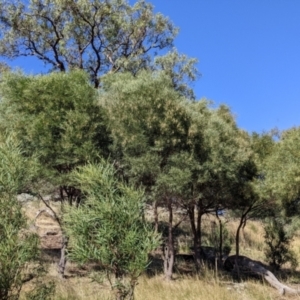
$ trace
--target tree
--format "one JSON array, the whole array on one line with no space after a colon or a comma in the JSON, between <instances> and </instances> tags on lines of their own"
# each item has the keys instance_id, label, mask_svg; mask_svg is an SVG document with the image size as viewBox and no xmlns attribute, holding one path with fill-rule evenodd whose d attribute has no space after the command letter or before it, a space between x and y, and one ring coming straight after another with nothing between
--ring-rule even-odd
<instances>
[{"instance_id":1,"label":"tree","mask_svg":"<svg viewBox=\"0 0 300 300\"><path fill-rule=\"evenodd\" d=\"M165 274L167 279L171 279L175 255L173 231L174 231L173 208L176 204L173 200L174 193L164 180L164 175L171 157L179 153L188 145L187 141L189 124L189 118L184 104L186 100L182 98L181 94L174 90L172 79L164 72L156 72L152 73L144 71L133 77L130 73L110 75L103 79L103 87L104 91L101 95L103 105L108 108L109 122L114 142L113 149L113 155L118 172L123 178L136 186L142 186L145 190L149 202L154 204L156 229L158 229L157 207L159 203L167 208L169 213L168 220L168 233L165 238L166 242L165 265Z\"/></svg>"},{"instance_id":2,"label":"tree","mask_svg":"<svg viewBox=\"0 0 300 300\"><path fill-rule=\"evenodd\" d=\"M194 58L190 58L183 54L179 54L177 50L174 49L163 56L157 56L154 60L154 65L152 69L162 71L171 78L172 82L173 88L180 93L185 97L189 99L194 99L195 97L194 92L191 88L189 84L197 79L200 74L195 66L197 64L198 60Z\"/></svg>"},{"instance_id":3,"label":"tree","mask_svg":"<svg viewBox=\"0 0 300 300\"><path fill-rule=\"evenodd\" d=\"M150 200L153 204L156 212L157 204L164 205L168 210L168 233L166 239L165 272L166 278L171 279L175 252L173 231L175 226L173 219L173 206L180 206L185 209L190 218L194 240L195 256L200 257L201 235L201 219L204 213L213 212L220 208L232 207L230 202L233 197L237 195L234 190L242 191L244 174L249 166L248 162L252 152L248 149L250 145L244 133L239 131L229 110L224 105L215 110L209 109L207 101L197 102L187 101L174 88L172 76L168 76L165 72L151 74L142 72L135 77L129 74L114 75L103 79L103 85L105 92L101 96L108 109L110 126L114 140L114 146L119 172L129 181L144 187ZM156 226L158 229L158 218L155 211ZM197 218L195 211L196 205L198 209Z\"/></svg>"},{"instance_id":4,"label":"tree","mask_svg":"<svg viewBox=\"0 0 300 300\"><path fill-rule=\"evenodd\" d=\"M47 180L60 187L62 198L66 197L70 203L79 201L78 192L69 185L67 177L69 172L75 167L97 159L102 155L107 157L110 139L106 124L104 111L97 103L97 92L90 84L87 75L82 71L75 71L68 73L56 73L40 76L27 76L20 73L9 73L4 75L0 88L0 127L2 132L11 132L20 143L24 156L29 157L36 155L45 172L43 176L46 176Z\"/></svg>"},{"instance_id":5,"label":"tree","mask_svg":"<svg viewBox=\"0 0 300 300\"><path fill-rule=\"evenodd\" d=\"M251 177L252 168L250 144L244 132L239 130L231 113L227 107L222 105L216 109L209 108L207 101L195 103L189 103L188 110L191 117L191 125L189 129L188 143L189 145L188 152L181 156L173 166L172 171L172 181L175 177L175 171L178 175L178 181L174 182L177 190L177 196L180 201L181 206L186 210L190 220L194 244L195 255L198 263L200 258L200 250L202 242L202 215L209 213L215 213L221 209L239 207L239 202L246 191L246 187L247 183L246 176ZM222 223L220 222L220 255L222 255Z\"/></svg>"},{"instance_id":6,"label":"tree","mask_svg":"<svg viewBox=\"0 0 300 300\"><path fill-rule=\"evenodd\" d=\"M240 217L240 221L237 229L236 238L236 256L239 256L239 236L241 229L245 227L249 219L254 218L259 218L263 219L268 216L270 217L275 210L278 209L269 193L268 194L266 181L267 175L267 161L272 155L275 145L273 132L268 133L264 133L260 135L256 133L249 135L246 134L246 138L248 145L249 158L244 170L240 173L238 178L240 179L235 189L237 193L236 197L232 203L232 208L236 207L235 211Z\"/></svg>"},{"instance_id":7,"label":"tree","mask_svg":"<svg viewBox=\"0 0 300 300\"><path fill-rule=\"evenodd\" d=\"M27 76L20 73L8 73L4 75L0 88L0 131L13 133L19 143L25 157L37 156L40 166L40 176L38 181L44 180L43 186L51 184L60 191L61 200L66 200L70 205L74 204L78 205L81 199L81 191L70 185L69 174L75 167L85 164L89 161L98 161L101 156L108 156L109 152L110 137L107 129L105 111L97 104L97 92L89 82L88 75L83 71L78 70L66 73L53 73L48 75L32 76ZM64 241L61 250L61 259L57 271L63 276L66 262L65 253L67 239L64 235ZM40 193L41 187L36 184L31 192ZM58 217L57 222L61 223Z\"/></svg>"},{"instance_id":8,"label":"tree","mask_svg":"<svg viewBox=\"0 0 300 300\"><path fill-rule=\"evenodd\" d=\"M276 270L279 270L284 263L290 262L292 267L295 269L298 264L295 254L289 247L292 240L292 236L286 230L287 221L282 218L278 217L269 218L265 223L265 242L266 246L265 251L265 256L270 266Z\"/></svg>"},{"instance_id":9,"label":"tree","mask_svg":"<svg viewBox=\"0 0 300 300\"><path fill-rule=\"evenodd\" d=\"M6 300L9 299L19 299L19 295L22 287L24 278L26 278L28 264L38 257L38 239L36 235L27 230L26 220L23 214L21 205L16 198L16 193L22 191L29 184L35 173L35 162L24 158L18 144L10 137L0 144L0 238L0 266L1 270L0 277L0 299Z\"/></svg>"},{"instance_id":10,"label":"tree","mask_svg":"<svg viewBox=\"0 0 300 300\"><path fill-rule=\"evenodd\" d=\"M86 198L83 204L76 208L70 206L64 215L64 227L70 238L70 247L69 256L71 260L80 263L96 262L103 268L111 285L112 289L116 289L116 299L133 299L134 289L141 272L144 271L148 263L148 254L158 246L159 238L142 218L144 199L142 192L116 179L114 168L103 161L97 165L89 164L73 172L72 176L74 181L77 185L84 193Z\"/></svg>"},{"instance_id":11,"label":"tree","mask_svg":"<svg viewBox=\"0 0 300 300\"><path fill-rule=\"evenodd\" d=\"M157 51L171 46L178 30L167 18L160 14L154 14L152 5L142 0L138 1L132 6L125 0L96 0L90 1L86 0L80 1L64 0L60 1L38 0L33 0L26 2L20 0L14 1L0 0L0 55L10 58L25 56L34 56L53 68L53 70L65 71L77 68L86 70L90 75L95 87L99 86L99 76L109 72L125 71L125 70L135 73L149 64L152 55Z\"/></svg>"},{"instance_id":12,"label":"tree","mask_svg":"<svg viewBox=\"0 0 300 300\"><path fill-rule=\"evenodd\" d=\"M266 163L266 183L269 194L273 199L284 206L288 204L295 204L299 201L300 191L299 179L300 175L299 171L300 161L299 148L300 150L300 128L295 127L281 133L280 139L276 143L272 155L270 155Z\"/></svg>"}]
</instances>

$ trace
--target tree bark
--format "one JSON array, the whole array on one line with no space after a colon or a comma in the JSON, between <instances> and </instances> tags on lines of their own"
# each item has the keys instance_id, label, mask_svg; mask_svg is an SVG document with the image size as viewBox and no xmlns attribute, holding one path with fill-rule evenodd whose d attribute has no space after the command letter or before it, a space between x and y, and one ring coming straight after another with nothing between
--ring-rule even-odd
<instances>
[{"instance_id":1,"label":"tree bark","mask_svg":"<svg viewBox=\"0 0 300 300\"><path fill-rule=\"evenodd\" d=\"M203 212L201 207L199 204L198 208L197 221L197 226L196 230L198 238L199 246L200 248L202 245L202 220Z\"/></svg>"},{"instance_id":2,"label":"tree bark","mask_svg":"<svg viewBox=\"0 0 300 300\"><path fill-rule=\"evenodd\" d=\"M196 227L195 222L195 207L196 206L192 205L188 207L188 214L190 221L193 237L194 258L195 260L196 269L198 270L200 269L201 261L200 247L199 240L199 236L198 236Z\"/></svg>"},{"instance_id":3,"label":"tree bark","mask_svg":"<svg viewBox=\"0 0 300 300\"><path fill-rule=\"evenodd\" d=\"M173 269L174 265L175 255L174 243L173 230L173 215L172 204L172 200L169 196L167 200L168 206L169 215L168 228L168 236L167 243L164 248L164 268L165 278L168 280L172 280Z\"/></svg>"},{"instance_id":4,"label":"tree bark","mask_svg":"<svg viewBox=\"0 0 300 300\"><path fill-rule=\"evenodd\" d=\"M61 250L61 255L60 260L58 266L58 272L60 277L63 278L64 278L64 274L67 260L66 253L68 243L68 239L64 234L63 236L63 242Z\"/></svg>"},{"instance_id":5,"label":"tree bark","mask_svg":"<svg viewBox=\"0 0 300 300\"><path fill-rule=\"evenodd\" d=\"M158 202L156 199L153 203L154 220L155 228L154 226L155 232L158 232Z\"/></svg>"},{"instance_id":6,"label":"tree bark","mask_svg":"<svg viewBox=\"0 0 300 300\"><path fill-rule=\"evenodd\" d=\"M222 221L219 216L217 210L216 212L216 216L218 220L219 224L219 258L220 262L222 262L223 254L223 225Z\"/></svg>"},{"instance_id":7,"label":"tree bark","mask_svg":"<svg viewBox=\"0 0 300 300\"><path fill-rule=\"evenodd\" d=\"M227 258L224 264L224 268L229 271L233 271L236 269L235 264L238 264L238 268L240 272L246 275L258 276L264 278L270 285L278 290L282 295L287 294L300 295L300 290L291 288L281 283L275 276L275 275L264 267L263 264L258 261L255 261L247 257L243 256L236 257L236 254Z\"/></svg>"}]
</instances>

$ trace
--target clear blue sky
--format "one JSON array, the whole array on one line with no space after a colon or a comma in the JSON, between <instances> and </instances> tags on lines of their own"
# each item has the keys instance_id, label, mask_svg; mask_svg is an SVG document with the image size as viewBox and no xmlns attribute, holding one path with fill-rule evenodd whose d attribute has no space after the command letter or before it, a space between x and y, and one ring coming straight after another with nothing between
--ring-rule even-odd
<instances>
[{"instance_id":1,"label":"clear blue sky","mask_svg":"<svg viewBox=\"0 0 300 300\"><path fill-rule=\"evenodd\" d=\"M276 127L281 130L300 125L300 117L298 111L300 107L300 0L166 0L149 0L155 7L155 12L160 12L167 16L180 28L180 32L174 44L180 52L199 59L198 67L202 77L193 85L198 99L205 97L213 101L217 104L224 103L230 107L240 127L247 130L260 132L269 130ZM23 58L15 63L30 72L34 72L42 65L36 66L34 61Z\"/></svg>"},{"instance_id":2,"label":"clear blue sky","mask_svg":"<svg viewBox=\"0 0 300 300\"><path fill-rule=\"evenodd\" d=\"M281 130L300 125L300 0L188 0L184 1L176 0L151 0L156 10L168 16L181 29L175 44L180 52L199 59L198 68L203 75L194 86L198 98L205 97L219 103L226 103L235 115L239 126L249 131L261 132L277 127Z\"/></svg>"}]
</instances>

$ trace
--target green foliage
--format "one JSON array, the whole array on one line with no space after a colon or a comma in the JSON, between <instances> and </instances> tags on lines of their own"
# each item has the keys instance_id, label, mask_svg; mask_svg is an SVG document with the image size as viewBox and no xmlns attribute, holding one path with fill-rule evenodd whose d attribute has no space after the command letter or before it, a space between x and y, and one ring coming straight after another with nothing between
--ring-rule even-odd
<instances>
[{"instance_id":1,"label":"green foliage","mask_svg":"<svg viewBox=\"0 0 300 300\"><path fill-rule=\"evenodd\" d=\"M108 72L112 72L128 70L134 73L139 69L148 65L153 52L172 46L173 41L178 31L170 21L160 13L154 14L152 5L142 0L131 6L126 0L95 0L91 1L85 0L77 1L63 0L59 1L39 0L33 0L26 2L20 0L14 1L0 0L0 55L12 58L20 56L34 56L48 64L55 70L65 71L77 68L84 69L89 72L96 88L99 84L99 76Z\"/></svg>"},{"instance_id":2,"label":"green foliage","mask_svg":"<svg viewBox=\"0 0 300 300\"><path fill-rule=\"evenodd\" d=\"M117 294L122 294L123 299L132 292L139 276L145 269L148 263L148 253L157 247L159 241L158 237L146 223L142 219L144 205L142 192L124 184L116 180L113 167L104 162L97 165L87 165L78 169L72 173L73 180L86 196L85 202L76 209L75 207L68 207L64 215L64 228L70 239L69 243L70 247L69 258L73 261L80 263L95 262L101 265L108 275L113 287L117 290ZM110 275L114 276L113 280Z\"/></svg>"},{"instance_id":3,"label":"green foliage","mask_svg":"<svg viewBox=\"0 0 300 300\"><path fill-rule=\"evenodd\" d=\"M183 54L179 54L176 49L172 50L165 55L156 57L154 61L155 68L162 71L171 78L174 89L180 93L184 96L188 98L194 99L195 97L193 90L189 87L188 83L196 80L199 75L199 73L195 66L199 60L193 58L189 58Z\"/></svg>"},{"instance_id":4,"label":"green foliage","mask_svg":"<svg viewBox=\"0 0 300 300\"><path fill-rule=\"evenodd\" d=\"M267 170L266 183L269 193L280 203L290 203L299 199L300 193L300 184L299 186L300 176L300 128L293 128L283 132L279 140L276 144L273 153L269 158L267 162Z\"/></svg>"},{"instance_id":5,"label":"green foliage","mask_svg":"<svg viewBox=\"0 0 300 300\"><path fill-rule=\"evenodd\" d=\"M233 240L233 239L228 230L225 223L222 223L222 241L220 241L220 227L218 223L217 223L213 226L212 226L210 231L207 235L207 239L205 240L203 244L213 247L219 252L220 243L222 243L222 255L229 255L230 252L232 248Z\"/></svg>"},{"instance_id":6,"label":"green foliage","mask_svg":"<svg viewBox=\"0 0 300 300\"><path fill-rule=\"evenodd\" d=\"M103 79L104 92L101 96L102 101L108 110L110 127L114 140L114 154L117 158L121 158L125 174L130 180L136 184L142 184L149 189L154 186L159 175L167 164L170 157L188 147L188 130L190 121L185 106L185 101L178 92L174 91L170 77L163 73L140 72L135 78L130 74L116 74L112 76L108 76Z\"/></svg>"},{"instance_id":7,"label":"green foliage","mask_svg":"<svg viewBox=\"0 0 300 300\"><path fill-rule=\"evenodd\" d=\"M36 235L26 231L26 220L23 215L20 204L17 200L14 194L24 188L29 182L32 177L31 170L28 160L23 158L22 153L17 146L10 138L6 143L0 144L0 172L1 176L0 191L0 270L0 299L18 299L21 288L23 284L23 280L26 275L26 269L29 262L37 258L38 250L38 240Z\"/></svg>"},{"instance_id":8,"label":"green foliage","mask_svg":"<svg viewBox=\"0 0 300 300\"><path fill-rule=\"evenodd\" d=\"M13 195L19 193L28 189L31 183L38 173L38 165L37 161L34 157L30 158L24 158L24 153L21 149L20 146L12 136L7 136L9 137L2 136L2 142L0 139L0 155L1 161L0 184L0 194L6 194Z\"/></svg>"},{"instance_id":9,"label":"green foliage","mask_svg":"<svg viewBox=\"0 0 300 300\"><path fill-rule=\"evenodd\" d=\"M13 133L15 139L19 141L24 155L30 157L35 154L43 168L53 173L53 178L63 181L61 174L67 173L76 166L95 159L100 155L107 155L108 151L109 137L105 124L105 115L102 108L97 105L97 94L95 89L89 84L87 76L84 72L76 71L65 74L61 73L56 73L40 76L28 76L18 73L11 73L4 76L1 84L0 125L1 131Z\"/></svg>"},{"instance_id":10,"label":"green foliage","mask_svg":"<svg viewBox=\"0 0 300 300\"><path fill-rule=\"evenodd\" d=\"M277 270L281 268L284 263L290 262L293 269L297 267L298 263L294 252L289 248L292 237L288 235L285 229L285 225L283 219L276 218L266 220L265 229L265 241L266 245L265 254L266 258L270 265Z\"/></svg>"},{"instance_id":11,"label":"green foliage","mask_svg":"<svg viewBox=\"0 0 300 300\"><path fill-rule=\"evenodd\" d=\"M264 164L268 158L273 152L275 146L274 133L273 135L271 131L270 133L264 133L260 135L254 132L251 136L251 147L253 150L255 154L255 156L259 166L264 165Z\"/></svg>"}]
</instances>

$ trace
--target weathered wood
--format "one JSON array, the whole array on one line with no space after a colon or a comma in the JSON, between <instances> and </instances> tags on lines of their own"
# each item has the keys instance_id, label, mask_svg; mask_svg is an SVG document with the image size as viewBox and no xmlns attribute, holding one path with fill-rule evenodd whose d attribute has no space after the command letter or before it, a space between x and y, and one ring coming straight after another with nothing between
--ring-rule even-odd
<instances>
[{"instance_id":1,"label":"weathered wood","mask_svg":"<svg viewBox=\"0 0 300 300\"><path fill-rule=\"evenodd\" d=\"M300 295L300 290L291 288L283 284L277 279L273 273L266 269L266 268L261 262L253 260L247 257L243 256L238 256L233 255L228 257L224 263L224 268L229 271L233 271L238 269L241 274L253 276L258 276L264 278L270 285L278 290L282 294L294 294ZM238 264L238 266L235 265Z\"/></svg>"}]
</instances>

